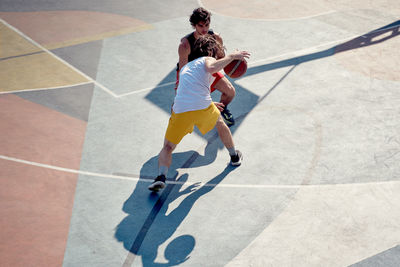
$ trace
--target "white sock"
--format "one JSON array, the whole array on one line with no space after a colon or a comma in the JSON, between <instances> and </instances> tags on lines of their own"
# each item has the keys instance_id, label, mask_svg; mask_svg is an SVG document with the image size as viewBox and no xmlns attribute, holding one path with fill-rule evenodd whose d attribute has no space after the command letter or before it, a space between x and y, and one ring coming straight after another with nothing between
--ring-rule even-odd
<instances>
[{"instance_id":1,"label":"white sock","mask_svg":"<svg viewBox=\"0 0 400 267\"><path fill-rule=\"evenodd\" d=\"M229 152L230 156L234 156L238 154L237 153L235 149L235 147L231 147L233 148L227 148Z\"/></svg>"},{"instance_id":2,"label":"white sock","mask_svg":"<svg viewBox=\"0 0 400 267\"><path fill-rule=\"evenodd\" d=\"M168 167L166 166L159 166L159 175L163 175L167 176L168 171Z\"/></svg>"}]
</instances>

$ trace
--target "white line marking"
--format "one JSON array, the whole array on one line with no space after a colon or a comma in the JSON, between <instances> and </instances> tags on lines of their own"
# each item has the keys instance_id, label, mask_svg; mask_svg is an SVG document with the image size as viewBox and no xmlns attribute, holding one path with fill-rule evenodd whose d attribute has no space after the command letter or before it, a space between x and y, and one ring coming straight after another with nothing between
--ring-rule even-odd
<instances>
[{"instance_id":1,"label":"white line marking","mask_svg":"<svg viewBox=\"0 0 400 267\"><path fill-rule=\"evenodd\" d=\"M10 28L15 31L26 39L54 57L75 70L87 78L91 82L98 86L105 91L115 98L120 98L131 95L148 91L158 88L174 84L176 82L170 82L151 87L149 87L129 92L118 95L113 92L95 80L94 80L62 59L57 56L21 32L17 29L10 25L0 18L0 22L1 22ZM336 41L333 41L311 47L290 52L284 53L280 55L270 57L263 59L248 62L248 66L253 66L262 63L268 62L272 63L279 59L283 60L282 59L286 57L298 57L303 56L311 52L316 52L320 49L323 49L331 45L337 45L343 42L349 41L356 38L363 37L367 37L367 34L359 34L351 37L344 38ZM399 25L395 25L387 28L375 30L368 33L366 33L370 34L395 28L399 28Z\"/></svg>"},{"instance_id":2,"label":"white line marking","mask_svg":"<svg viewBox=\"0 0 400 267\"><path fill-rule=\"evenodd\" d=\"M117 98L125 97L126 96L139 93L148 91L158 88L167 86L175 84L177 82L169 82L167 83L161 84L157 86L153 87L144 88L144 89L137 90L122 94L118 95L117 94Z\"/></svg>"},{"instance_id":3,"label":"white line marking","mask_svg":"<svg viewBox=\"0 0 400 267\"><path fill-rule=\"evenodd\" d=\"M167 184L177 184L181 185L185 184L190 185L198 184L199 186L215 187L238 188L254 188L277 189L287 189L310 188L316 188L330 186L355 186L388 184L396 184L400 183L400 181L391 181L373 182L359 183L337 184L294 185L272 185L240 184L215 184L209 183L187 182L171 181L167 181ZM43 168L59 171L76 174L89 176L106 178L122 180L127 180L139 182L151 183L153 181L149 179L142 179L138 177L132 177L117 175L98 173L71 169L35 162L19 159L2 155L0 155L0 159Z\"/></svg>"},{"instance_id":4,"label":"white line marking","mask_svg":"<svg viewBox=\"0 0 400 267\"><path fill-rule=\"evenodd\" d=\"M92 172L77 170L61 167L35 162L15 158L2 155L0 155L0 159L11 161L28 165L59 171L70 173L83 175L100 177L116 179L130 180L134 180L136 181L140 179L138 178L121 176L117 175L104 174Z\"/></svg>"},{"instance_id":5,"label":"white line marking","mask_svg":"<svg viewBox=\"0 0 400 267\"><path fill-rule=\"evenodd\" d=\"M271 57L264 59L262 59L248 63L249 66L256 65L262 62L267 62L271 61L271 63L272 63L278 59L287 58L285 59L290 59L290 57L299 57L307 55L311 53L320 52L322 52L319 50L325 49L330 46L334 47L338 45L352 40L358 38L362 37L367 38L369 34L377 33L399 27L399 25L395 26L393 26L383 29L375 30L363 35L360 34L334 41L333 41L307 48L285 53L280 55Z\"/></svg>"},{"instance_id":6,"label":"white line marking","mask_svg":"<svg viewBox=\"0 0 400 267\"><path fill-rule=\"evenodd\" d=\"M114 97L117 97L117 95L107 88L78 69L59 57L38 43L29 37L13 26L7 23L7 22L0 18L0 22L1 22L6 26L20 35L27 40L56 59L72 69L78 73L86 78L87 80L92 82L109 94Z\"/></svg>"},{"instance_id":7,"label":"white line marking","mask_svg":"<svg viewBox=\"0 0 400 267\"><path fill-rule=\"evenodd\" d=\"M0 92L0 94L5 94L20 93L36 91L54 90L60 89L64 88L75 87L82 85L90 84L94 83L91 81L87 81L89 82L86 82L75 84L68 85L56 87L42 88L26 89L20 90L8 91Z\"/></svg>"},{"instance_id":8,"label":"white line marking","mask_svg":"<svg viewBox=\"0 0 400 267\"><path fill-rule=\"evenodd\" d=\"M266 58L255 61L248 61L248 66L254 66L258 64L268 62L273 63L277 61L278 59L282 60L297 57L304 56L310 53L320 52L318 51L324 49L330 46L334 46L363 36L368 36L359 34L351 37L344 38L339 40L333 41L302 49L285 53L279 55ZM176 82L168 82L154 87L150 87L138 90L133 91L119 95L117 95L117 98L125 96L143 92L170 85L174 84ZM400 27L398 25L383 29L377 30L372 31L366 34L370 34L394 28Z\"/></svg>"},{"instance_id":9,"label":"white line marking","mask_svg":"<svg viewBox=\"0 0 400 267\"><path fill-rule=\"evenodd\" d=\"M333 45L337 43L354 39L354 37L350 37L352 38L347 38L322 44L316 46L303 49L289 52L283 54L262 59L256 61L248 62L248 66L253 66L263 62L270 62L272 63L278 59L281 59L289 56L292 57L297 57L301 56L306 55L305 53L306 51L310 52L315 50L320 49L326 46ZM169 83L164 83L154 87L149 87L141 89L118 95L117 94L117 98L124 97L130 95L139 93L152 90L158 88L170 85L175 84L175 82L167 82Z\"/></svg>"}]
</instances>

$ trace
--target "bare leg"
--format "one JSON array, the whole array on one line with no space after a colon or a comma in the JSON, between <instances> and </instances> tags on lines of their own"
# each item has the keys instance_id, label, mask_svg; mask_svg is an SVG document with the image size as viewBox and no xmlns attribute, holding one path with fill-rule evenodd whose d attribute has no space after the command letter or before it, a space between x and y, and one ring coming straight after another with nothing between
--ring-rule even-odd
<instances>
[{"instance_id":1,"label":"bare leg","mask_svg":"<svg viewBox=\"0 0 400 267\"><path fill-rule=\"evenodd\" d=\"M171 166L172 158L172 153L173 151L176 147L177 146L166 139L165 138L163 147L159 154L159 158L158 163L159 167L161 166L165 166L169 168L170 164Z\"/></svg>"},{"instance_id":2,"label":"bare leg","mask_svg":"<svg viewBox=\"0 0 400 267\"><path fill-rule=\"evenodd\" d=\"M223 143L227 149L233 148L234 147L234 143L232 135L230 130L226 124L224 122L221 116L220 116L216 124L216 128L220 138Z\"/></svg>"},{"instance_id":3,"label":"bare leg","mask_svg":"<svg viewBox=\"0 0 400 267\"><path fill-rule=\"evenodd\" d=\"M162 149L159 154L158 164L159 170L159 174L152 184L148 187L148 189L154 192L158 192L159 190L164 188L166 185L166 178L169 166L171 165L172 157L172 153L176 146L176 145L170 142L166 139L164 139L164 144Z\"/></svg>"},{"instance_id":4,"label":"bare leg","mask_svg":"<svg viewBox=\"0 0 400 267\"><path fill-rule=\"evenodd\" d=\"M220 116L216 124L216 128L220 138L223 143L229 152L231 159L230 164L233 166L240 166L241 164L242 157L242 153L238 150L235 149L233 138L230 130L226 124L224 122L221 116Z\"/></svg>"},{"instance_id":5,"label":"bare leg","mask_svg":"<svg viewBox=\"0 0 400 267\"><path fill-rule=\"evenodd\" d=\"M226 106L232 101L235 95L235 89L228 79L225 77L223 77L216 83L215 88L222 93L221 95L220 102L224 104Z\"/></svg>"}]
</instances>

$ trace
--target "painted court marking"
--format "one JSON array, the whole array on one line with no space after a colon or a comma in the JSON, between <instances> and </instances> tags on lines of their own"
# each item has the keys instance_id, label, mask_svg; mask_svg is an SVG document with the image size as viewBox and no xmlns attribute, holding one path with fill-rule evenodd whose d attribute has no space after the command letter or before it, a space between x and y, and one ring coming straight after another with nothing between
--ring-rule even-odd
<instances>
[{"instance_id":1,"label":"painted court marking","mask_svg":"<svg viewBox=\"0 0 400 267\"><path fill-rule=\"evenodd\" d=\"M339 40L329 42L306 48L298 50L285 53L279 55L257 60L255 61L248 62L248 66L256 66L262 63L264 64L268 62L273 63L279 60L283 60L292 57L299 57L304 56L310 53L314 53L327 48L327 47L332 46L338 45L362 36L367 36L364 32L363 34L358 34L351 37L344 38ZM115 98L119 98L148 91L159 88L175 84L175 82L167 82L169 83L158 84L160 85L145 88L118 95ZM398 25L387 27L387 28L375 30L367 33L370 34L379 32L398 27Z\"/></svg>"},{"instance_id":2,"label":"painted court marking","mask_svg":"<svg viewBox=\"0 0 400 267\"><path fill-rule=\"evenodd\" d=\"M42 53L44 53L44 51L36 51L38 52L27 53L25 54L12 56L8 57L0 58L0 62L1 61L17 58L22 57L33 55L34 55Z\"/></svg>"},{"instance_id":3,"label":"painted court marking","mask_svg":"<svg viewBox=\"0 0 400 267\"><path fill-rule=\"evenodd\" d=\"M143 92L146 92L154 89L163 87L175 84L177 82L167 82L169 83L164 83L154 87L155 86L145 88L143 89L137 90L122 94L116 96L116 98L121 98L129 95L136 94Z\"/></svg>"},{"instance_id":4,"label":"painted court marking","mask_svg":"<svg viewBox=\"0 0 400 267\"><path fill-rule=\"evenodd\" d=\"M59 89L75 87L88 84L93 84L92 80L87 82L80 83L68 85L56 87L44 88L40 88L28 89L9 91L4 91L0 92L0 96L2 94L19 93L29 92L36 91L40 91L55 90Z\"/></svg>"},{"instance_id":5,"label":"painted court marking","mask_svg":"<svg viewBox=\"0 0 400 267\"><path fill-rule=\"evenodd\" d=\"M110 95L115 98L120 98L135 94L137 94L159 88L175 84L175 81L161 84L121 94L116 94L105 86L93 79L83 72L76 68L47 49L39 44L23 33L16 28L6 22L0 18L0 22L19 34L24 38L41 49L77 72L83 76L88 80L87 84L92 83L99 87ZM367 35L365 33L363 34L358 34L351 37L345 38L339 40L333 41L318 45L307 48L285 53L275 56L262 59L256 61L248 62L248 66L256 66L261 63L264 63L268 62L273 63L278 60L282 60L288 57L298 57L306 55L309 53L318 52L318 51L327 47L337 45L344 42ZM389 29L396 28L400 27L397 25L376 30L366 33L370 34L388 30ZM30 89L18 91L20 92L38 90L48 90L62 88L69 86L62 86L64 87ZM0 93L1 94L11 93L15 93L15 91L6 91ZM77 86L76 84L71 86Z\"/></svg>"},{"instance_id":6,"label":"painted court marking","mask_svg":"<svg viewBox=\"0 0 400 267\"><path fill-rule=\"evenodd\" d=\"M168 184L191 185L195 184L201 186L214 187L237 188L254 188L277 189L286 189L309 188L315 188L329 186L353 186L355 185L360 186L374 184L378 185L383 184L396 184L400 183L400 181L391 181L373 182L359 183L337 184L328 184L308 185L304 184L300 185L268 185L246 184L219 184L192 182L194 183L186 182L172 181L168 180L166 183ZM153 178L148 178L132 177L120 175L116 175L100 173L78 170L45 164L6 156L0 154L0 159L42 168L59 171L76 174L89 176L121 180L128 180L132 181L149 183L153 182Z\"/></svg>"},{"instance_id":7,"label":"painted court marking","mask_svg":"<svg viewBox=\"0 0 400 267\"><path fill-rule=\"evenodd\" d=\"M26 35L16 28L9 24L7 22L0 18L0 22L1 22L8 27L36 46L56 59L72 69L84 77L89 81L93 83L97 86L99 87L109 94L114 97L117 97L117 95L103 85L98 82L87 75L75 67L59 57L38 43Z\"/></svg>"}]
</instances>

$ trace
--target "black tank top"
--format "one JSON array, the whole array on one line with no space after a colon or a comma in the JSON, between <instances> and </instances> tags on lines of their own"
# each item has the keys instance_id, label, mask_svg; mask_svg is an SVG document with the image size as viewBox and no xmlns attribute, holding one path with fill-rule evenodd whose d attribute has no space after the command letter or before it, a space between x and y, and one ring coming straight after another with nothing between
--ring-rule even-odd
<instances>
[{"instance_id":1,"label":"black tank top","mask_svg":"<svg viewBox=\"0 0 400 267\"><path fill-rule=\"evenodd\" d=\"M190 45L190 54L188 56L188 62L189 62L197 58L195 54L193 53L194 49L194 45L196 40L194 34L194 32L193 32L185 36L185 37L188 41ZM212 31L211 28L208 32L209 35L214 35L213 29ZM177 64L177 70L179 70L179 61Z\"/></svg>"}]
</instances>

